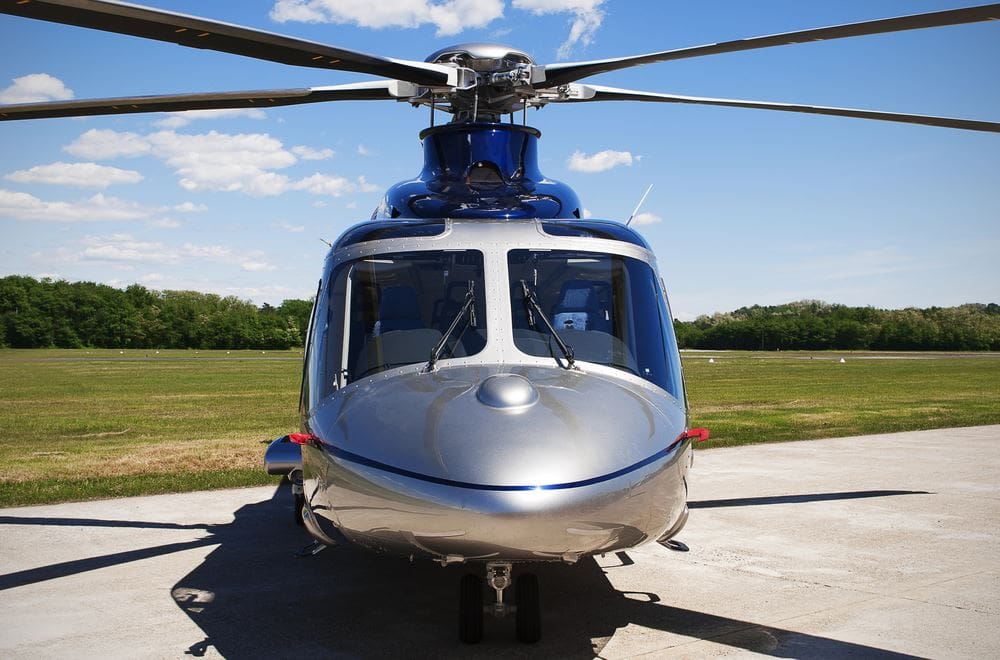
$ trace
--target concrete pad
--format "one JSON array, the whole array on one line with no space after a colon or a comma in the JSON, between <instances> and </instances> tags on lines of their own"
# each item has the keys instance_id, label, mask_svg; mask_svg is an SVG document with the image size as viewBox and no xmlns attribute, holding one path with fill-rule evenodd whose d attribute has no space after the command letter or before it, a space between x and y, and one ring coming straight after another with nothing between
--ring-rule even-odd
<instances>
[{"instance_id":1,"label":"concrete pad","mask_svg":"<svg viewBox=\"0 0 1000 660\"><path fill-rule=\"evenodd\" d=\"M570 566L540 566L544 635L536 646L518 645L511 620L487 621L485 642L469 648L456 641L458 578L469 569L381 557L350 548L331 549L305 561L292 555L309 540L292 519L290 492L268 487L0 510L0 657L249 657L315 654L327 657L642 657L768 656L1000 657L1000 426L992 426L698 451L691 482L691 517L681 537L691 552L674 552L654 544Z\"/></svg>"}]
</instances>

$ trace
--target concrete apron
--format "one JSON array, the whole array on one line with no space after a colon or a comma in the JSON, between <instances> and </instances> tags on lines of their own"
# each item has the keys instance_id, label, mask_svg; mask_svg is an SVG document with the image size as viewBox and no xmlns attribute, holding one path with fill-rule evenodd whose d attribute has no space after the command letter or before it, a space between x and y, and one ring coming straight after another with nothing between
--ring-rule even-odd
<instances>
[{"instance_id":1,"label":"concrete apron","mask_svg":"<svg viewBox=\"0 0 1000 660\"><path fill-rule=\"evenodd\" d=\"M0 657L261 657L311 653L339 657L522 657L688 657L759 654L786 657L875 656L1000 657L1000 425L698 451L691 483L691 519L679 538L691 548L686 554L654 545L569 566L543 566L537 570L542 586L543 638L536 646L518 645L511 620L487 620L485 641L471 648L457 641L458 578L470 569L381 557L349 548L331 549L304 561L293 556L309 539L292 521L291 494L282 488L254 488L0 510Z\"/></svg>"}]
</instances>

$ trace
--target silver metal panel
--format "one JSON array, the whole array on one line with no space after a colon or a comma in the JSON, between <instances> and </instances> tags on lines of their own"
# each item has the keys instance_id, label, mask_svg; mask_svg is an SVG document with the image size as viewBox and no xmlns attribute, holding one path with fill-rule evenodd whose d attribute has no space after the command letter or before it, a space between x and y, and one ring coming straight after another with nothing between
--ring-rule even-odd
<instances>
[{"instance_id":1,"label":"silver metal panel","mask_svg":"<svg viewBox=\"0 0 1000 660\"><path fill-rule=\"evenodd\" d=\"M487 365L443 367L431 373L388 371L348 387L315 412L309 423L312 432L338 447L376 461L439 478L493 485L548 485L594 478L633 465L668 447L684 429L684 413L664 394L657 400L623 380L603 375L559 368L551 358L546 366ZM538 403L527 407L499 408L482 402L477 394L482 384L502 374L512 374L529 382L537 392Z\"/></svg>"},{"instance_id":2,"label":"silver metal panel","mask_svg":"<svg viewBox=\"0 0 1000 660\"><path fill-rule=\"evenodd\" d=\"M314 514L353 542L380 552L433 557L448 562L468 560L556 560L573 562L585 556L633 547L659 537L683 516L685 496L681 466L689 464L687 442L663 460L617 478L596 484L559 490L544 489L510 492L484 491L436 484L342 461L311 447L305 452L307 501Z\"/></svg>"}]
</instances>

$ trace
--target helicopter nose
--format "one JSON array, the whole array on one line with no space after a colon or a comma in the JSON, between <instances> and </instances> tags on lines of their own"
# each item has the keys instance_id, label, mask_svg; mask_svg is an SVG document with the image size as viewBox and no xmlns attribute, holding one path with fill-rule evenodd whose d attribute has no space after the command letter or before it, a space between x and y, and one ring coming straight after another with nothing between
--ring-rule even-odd
<instances>
[{"instance_id":1,"label":"helicopter nose","mask_svg":"<svg viewBox=\"0 0 1000 660\"><path fill-rule=\"evenodd\" d=\"M630 547L659 536L681 516L685 503L686 445L679 437L686 421L682 407L659 404L615 379L553 369L526 368L517 371L441 369L431 389L424 374L398 377L360 394L330 417L331 436L365 439L352 445L324 444L328 465L307 471L324 475L325 497L317 503L352 538L407 554L415 552L468 559L490 556L571 561L586 555ZM373 418L368 395L398 402Z\"/></svg>"}]
</instances>

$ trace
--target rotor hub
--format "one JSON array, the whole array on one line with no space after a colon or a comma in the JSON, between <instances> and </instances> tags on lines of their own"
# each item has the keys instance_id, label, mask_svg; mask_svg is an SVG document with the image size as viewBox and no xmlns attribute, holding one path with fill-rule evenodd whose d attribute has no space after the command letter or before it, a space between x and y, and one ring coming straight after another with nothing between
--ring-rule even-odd
<instances>
[{"instance_id":1,"label":"rotor hub","mask_svg":"<svg viewBox=\"0 0 1000 660\"><path fill-rule=\"evenodd\" d=\"M536 63L529 54L506 45L482 42L451 45L439 50L429 56L425 61L429 63L442 64L453 64L463 67L472 69L480 74L506 71L521 65L532 65Z\"/></svg>"},{"instance_id":2,"label":"rotor hub","mask_svg":"<svg viewBox=\"0 0 1000 660\"><path fill-rule=\"evenodd\" d=\"M455 122L498 121L501 116L527 107L536 94L532 86L535 64L533 58L525 52L506 45L491 43L465 43L454 45L438 50L425 60L430 63L450 66L470 71L475 77L475 84L465 88L453 88L442 92L432 93L436 102L441 100L443 109L451 113Z\"/></svg>"}]
</instances>

